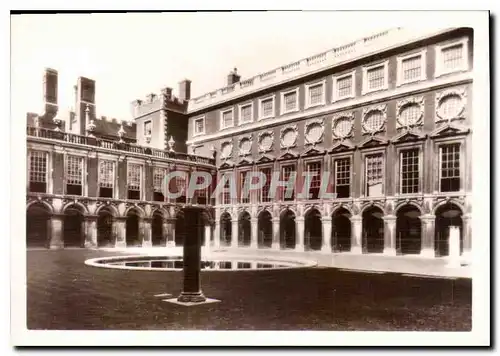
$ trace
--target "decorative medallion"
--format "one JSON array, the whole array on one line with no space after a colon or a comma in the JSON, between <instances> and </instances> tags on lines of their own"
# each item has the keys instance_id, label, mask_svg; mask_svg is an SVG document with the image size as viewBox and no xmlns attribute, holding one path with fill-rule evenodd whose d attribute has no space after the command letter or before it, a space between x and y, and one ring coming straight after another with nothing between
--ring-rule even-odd
<instances>
[{"instance_id":1,"label":"decorative medallion","mask_svg":"<svg viewBox=\"0 0 500 356\"><path fill-rule=\"evenodd\" d=\"M464 87L459 89L453 89L442 92L436 95L436 113L435 120L436 122L457 120L464 119L464 114L466 102L466 92Z\"/></svg>"},{"instance_id":2,"label":"decorative medallion","mask_svg":"<svg viewBox=\"0 0 500 356\"><path fill-rule=\"evenodd\" d=\"M288 126L281 129L280 142L281 140L281 148L288 149L295 147L298 135L298 132L297 125L291 125L293 126Z\"/></svg>"},{"instance_id":3,"label":"decorative medallion","mask_svg":"<svg viewBox=\"0 0 500 356\"><path fill-rule=\"evenodd\" d=\"M403 128L410 129L417 126L421 126L423 124L424 108L424 101L423 96L419 98L413 98L402 100L397 103L397 115L396 120L397 124L397 128Z\"/></svg>"},{"instance_id":4,"label":"decorative medallion","mask_svg":"<svg viewBox=\"0 0 500 356\"><path fill-rule=\"evenodd\" d=\"M332 119L332 132L334 139L340 139L342 140L352 136L353 135L354 117L354 113L353 112L349 113L344 113L335 115Z\"/></svg>"},{"instance_id":5,"label":"decorative medallion","mask_svg":"<svg viewBox=\"0 0 500 356\"><path fill-rule=\"evenodd\" d=\"M267 131L259 133L258 138L258 144L259 152L262 153L268 152L272 150L272 148L274 141L274 132L272 131Z\"/></svg>"},{"instance_id":6,"label":"decorative medallion","mask_svg":"<svg viewBox=\"0 0 500 356\"><path fill-rule=\"evenodd\" d=\"M313 119L308 121L305 125L305 145L315 145L323 141L324 129L324 119L323 118L319 119Z\"/></svg>"},{"instance_id":7,"label":"decorative medallion","mask_svg":"<svg viewBox=\"0 0 500 356\"><path fill-rule=\"evenodd\" d=\"M384 131L384 129L387 117L387 105L380 105L372 107L363 109L363 117L362 124L363 134L369 134L374 135L375 133Z\"/></svg>"},{"instance_id":8,"label":"decorative medallion","mask_svg":"<svg viewBox=\"0 0 500 356\"><path fill-rule=\"evenodd\" d=\"M252 135L250 134L251 135L244 136L240 138L239 143L239 156L246 156L251 154L252 144Z\"/></svg>"},{"instance_id":9,"label":"decorative medallion","mask_svg":"<svg viewBox=\"0 0 500 356\"><path fill-rule=\"evenodd\" d=\"M233 145L232 141L226 141L221 143L221 158L226 159L228 159L232 157Z\"/></svg>"}]
</instances>

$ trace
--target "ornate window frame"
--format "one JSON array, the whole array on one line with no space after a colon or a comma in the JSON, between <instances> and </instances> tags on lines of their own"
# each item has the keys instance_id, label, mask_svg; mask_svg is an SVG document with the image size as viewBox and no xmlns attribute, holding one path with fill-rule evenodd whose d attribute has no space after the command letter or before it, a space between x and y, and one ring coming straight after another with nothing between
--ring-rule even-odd
<instances>
[{"instance_id":1,"label":"ornate window frame","mask_svg":"<svg viewBox=\"0 0 500 356\"><path fill-rule=\"evenodd\" d=\"M435 100L435 123L444 122L450 122L456 120L460 120L465 119L465 112L467 101L467 93L465 87L459 88L454 88L446 90L436 93ZM455 117L450 117L446 118L440 116L439 110L443 100L450 96L459 96L462 102L459 112Z\"/></svg>"},{"instance_id":2,"label":"ornate window frame","mask_svg":"<svg viewBox=\"0 0 500 356\"><path fill-rule=\"evenodd\" d=\"M363 74L363 78L362 95L368 94L369 93L378 91L387 90L389 81L388 78L388 68L389 60L385 60L385 61L370 65L362 68ZM384 84L382 87L378 88L369 89L368 86L368 80L367 75L368 71L378 67L383 67L384 69Z\"/></svg>"},{"instance_id":3,"label":"ornate window frame","mask_svg":"<svg viewBox=\"0 0 500 356\"><path fill-rule=\"evenodd\" d=\"M138 200L144 201L146 196L145 187L146 182L145 181L145 161L137 158L129 157L128 157L126 161L127 174L125 184L126 182L125 188L126 186L126 194L128 194L128 174L130 165L138 165L140 168L140 199Z\"/></svg>"},{"instance_id":4,"label":"ornate window frame","mask_svg":"<svg viewBox=\"0 0 500 356\"><path fill-rule=\"evenodd\" d=\"M395 145L396 163L393 175L394 181L396 186L394 190L396 197L402 196L403 197L409 196L422 195L424 191L424 160L427 155L424 151L424 142L417 143L413 142L407 143L400 143ZM402 162L401 157L402 151L410 150L411 149L418 149L419 168L419 191L416 193L401 193L402 189L402 181L401 166Z\"/></svg>"},{"instance_id":5,"label":"ornate window frame","mask_svg":"<svg viewBox=\"0 0 500 356\"><path fill-rule=\"evenodd\" d=\"M465 136L455 136L453 137L434 138L432 143L434 159L432 160L433 180L432 184L433 190L433 194L446 195L464 195L468 182L466 182L467 176L467 172L470 171L467 167L469 163L467 160L466 146L468 143ZM459 191L451 192L441 192L440 188L441 176L441 146L449 144L460 144L460 187Z\"/></svg>"},{"instance_id":6,"label":"ornate window frame","mask_svg":"<svg viewBox=\"0 0 500 356\"><path fill-rule=\"evenodd\" d=\"M247 103L241 104L238 105L238 126L240 126L248 124L254 122L254 105L253 101ZM243 108L247 108L245 107L250 107L250 120L248 121L242 121L242 112Z\"/></svg>"},{"instance_id":7,"label":"ornate window frame","mask_svg":"<svg viewBox=\"0 0 500 356\"><path fill-rule=\"evenodd\" d=\"M71 149L66 149L64 155L64 173L66 177L67 166L68 162L68 156L73 156L78 157L82 159L82 192L81 197L88 197L88 155L87 151L82 151ZM63 189L65 195L66 193L67 186L66 179L64 179L64 185Z\"/></svg>"},{"instance_id":8,"label":"ornate window frame","mask_svg":"<svg viewBox=\"0 0 500 356\"><path fill-rule=\"evenodd\" d=\"M325 105L326 99L325 101L326 95L326 79L322 79L324 80L317 81L310 83L308 83L304 85L305 91L305 104L304 109ZM311 87L319 86L320 84L322 87L323 93L321 102L313 104L310 103L310 91Z\"/></svg>"},{"instance_id":9,"label":"ornate window frame","mask_svg":"<svg viewBox=\"0 0 500 356\"><path fill-rule=\"evenodd\" d=\"M54 162L53 153L55 150L48 147L37 144L28 143L27 146L28 155L27 156L26 182L27 192L34 194L53 194L54 179L53 178L53 160ZM29 181L30 166L30 162L29 160L31 155L31 151L43 152L45 155L47 163L46 179L46 193L42 193L30 192L29 189L30 179Z\"/></svg>"},{"instance_id":10,"label":"ornate window frame","mask_svg":"<svg viewBox=\"0 0 500 356\"><path fill-rule=\"evenodd\" d=\"M249 156L252 154L253 142L253 138L252 134L247 134L249 135L244 135L238 138L238 156L240 157L244 157ZM247 151L242 151L241 145L244 140L248 140L250 143L250 149Z\"/></svg>"},{"instance_id":11,"label":"ornate window frame","mask_svg":"<svg viewBox=\"0 0 500 356\"><path fill-rule=\"evenodd\" d=\"M434 77L437 78L444 75L452 73L467 71L469 70L469 54L468 45L469 39L466 37L465 37L452 41L435 45L436 60L435 65L435 73ZM451 70L447 70L443 68L443 50L457 45L462 45L464 59L461 67Z\"/></svg>"},{"instance_id":12,"label":"ornate window frame","mask_svg":"<svg viewBox=\"0 0 500 356\"><path fill-rule=\"evenodd\" d=\"M322 142L323 142L325 129L324 118L314 118L316 119L311 119L306 122L304 126L304 137L305 145L313 145L313 146ZM320 136L317 140L313 141L310 140L307 135L309 127L315 124L319 124L321 127L321 132Z\"/></svg>"},{"instance_id":13,"label":"ornate window frame","mask_svg":"<svg viewBox=\"0 0 500 356\"><path fill-rule=\"evenodd\" d=\"M363 135L369 134L373 136L375 134L379 132L384 132L386 127L387 121L387 104L380 104L382 105L372 106L367 108L363 108L362 117L362 131ZM382 123L379 128L372 130L369 129L366 125L366 120L369 116L370 112L371 113L375 111L379 111L382 113L383 119Z\"/></svg>"},{"instance_id":14,"label":"ornate window frame","mask_svg":"<svg viewBox=\"0 0 500 356\"><path fill-rule=\"evenodd\" d=\"M355 76L356 70L354 69L350 71L343 74L337 75L332 76L333 81L332 90L332 100L331 98L332 103L338 101L355 97L356 87L356 80ZM351 93L348 95L340 97L338 96L337 83L340 80L347 78L347 77L351 77L352 78L352 82Z\"/></svg>"},{"instance_id":15,"label":"ornate window frame","mask_svg":"<svg viewBox=\"0 0 500 356\"><path fill-rule=\"evenodd\" d=\"M387 157L388 151L386 146L381 147L367 148L361 150L361 173L360 182L361 186L360 193L361 191L360 198L376 199L387 196ZM374 155L378 154L382 154L382 170L383 174L382 185L382 192L380 196L368 196L366 186L366 160L367 156Z\"/></svg>"},{"instance_id":16,"label":"ornate window frame","mask_svg":"<svg viewBox=\"0 0 500 356\"><path fill-rule=\"evenodd\" d=\"M297 143L298 135L298 129L296 124L282 127L280 130L280 148L283 149L290 149L296 147ZM294 140L292 144L288 146L284 145L283 140L285 133L291 130L295 131L295 136Z\"/></svg>"},{"instance_id":17,"label":"ornate window frame","mask_svg":"<svg viewBox=\"0 0 500 356\"><path fill-rule=\"evenodd\" d=\"M276 102L275 94L267 96L258 99L258 120L268 119L270 118L274 118L276 115L275 110L276 112L276 105L275 100ZM262 102L267 100L271 99L272 101L272 114L267 116L263 116L262 107Z\"/></svg>"},{"instance_id":18,"label":"ornate window frame","mask_svg":"<svg viewBox=\"0 0 500 356\"><path fill-rule=\"evenodd\" d=\"M296 87L296 88L289 90L284 91L280 93L280 115L283 115L299 111L300 110L299 105L299 87ZM291 110L286 111L285 102L285 96L292 93L295 92L296 96L296 101L295 108Z\"/></svg>"},{"instance_id":19,"label":"ornate window frame","mask_svg":"<svg viewBox=\"0 0 500 356\"><path fill-rule=\"evenodd\" d=\"M263 131L259 133L257 138L258 148L259 153L263 153L272 152L275 140L274 139L274 131L270 130L266 131ZM262 146L262 142L263 136L270 136L271 140L271 144L269 148L266 148Z\"/></svg>"},{"instance_id":20,"label":"ornate window frame","mask_svg":"<svg viewBox=\"0 0 500 356\"><path fill-rule=\"evenodd\" d=\"M413 127L423 126L424 114L425 103L423 95L422 97L416 97L406 98L397 102L396 117L396 128L399 129L403 128L410 129ZM419 106L419 116L417 121L415 125L404 125L401 121L401 114L406 107L417 105Z\"/></svg>"},{"instance_id":21,"label":"ornate window frame","mask_svg":"<svg viewBox=\"0 0 500 356\"><path fill-rule=\"evenodd\" d=\"M193 137L204 135L206 131L206 121L205 116L201 116L196 118L193 120ZM203 122L203 131L201 132L196 132L196 124L198 120L202 120Z\"/></svg>"},{"instance_id":22,"label":"ornate window frame","mask_svg":"<svg viewBox=\"0 0 500 356\"><path fill-rule=\"evenodd\" d=\"M119 177L118 174L119 163L124 161L124 156L113 155L99 152L97 155L97 190L96 194L99 199L100 177L101 177L100 170L100 166L102 161L107 161L112 162L113 166L113 195L112 199L117 199L120 195ZM127 178L125 176L125 181Z\"/></svg>"},{"instance_id":23,"label":"ornate window frame","mask_svg":"<svg viewBox=\"0 0 500 356\"><path fill-rule=\"evenodd\" d=\"M342 113L338 113L333 115L332 118L332 135L333 139L338 140L344 140L348 138L353 137L354 133L354 124L355 116L354 112L346 112ZM350 121L351 127L348 133L342 136L337 135L335 131L336 123L342 119L346 119Z\"/></svg>"},{"instance_id":24,"label":"ornate window frame","mask_svg":"<svg viewBox=\"0 0 500 356\"><path fill-rule=\"evenodd\" d=\"M330 156L330 164L331 168L330 173L333 177L332 181L332 185L335 193L337 193L337 172L336 161L342 159L349 159L350 168L349 181L350 182L349 187L350 196L347 198L338 198L336 195L335 199L344 199L351 200L353 196L354 190L354 152L342 152L340 153L335 153Z\"/></svg>"},{"instance_id":25,"label":"ornate window frame","mask_svg":"<svg viewBox=\"0 0 500 356\"><path fill-rule=\"evenodd\" d=\"M221 130L222 130L234 127L235 122L234 111L234 107L226 109L223 110L220 110L220 116L219 120L220 124L219 126ZM232 121L231 125L225 126L224 127L224 122L223 117L226 112L231 112L232 114Z\"/></svg>"},{"instance_id":26,"label":"ornate window frame","mask_svg":"<svg viewBox=\"0 0 500 356\"><path fill-rule=\"evenodd\" d=\"M413 83L421 81L425 81L427 77L426 73L427 67L427 49L420 49L420 50L397 57L397 74L396 85L397 87L401 86L405 84ZM416 78L411 80L404 80L403 75L403 61L416 57L421 57L421 69L420 78Z\"/></svg>"}]
</instances>

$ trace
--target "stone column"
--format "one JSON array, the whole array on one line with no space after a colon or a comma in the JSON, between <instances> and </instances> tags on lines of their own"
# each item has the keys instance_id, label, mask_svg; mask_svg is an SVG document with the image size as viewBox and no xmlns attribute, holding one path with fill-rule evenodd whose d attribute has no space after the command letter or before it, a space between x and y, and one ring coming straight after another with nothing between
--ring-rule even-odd
<instances>
[{"instance_id":1,"label":"stone column","mask_svg":"<svg viewBox=\"0 0 500 356\"><path fill-rule=\"evenodd\" d=\"M152 219L150 218L143 218L142 221L142 230L143 234L142 243L142 247L144 247L148 248L152 247Z\"/></svg>"},{"instance_id":2,"label":"stone column","mask_svg":"<svg viewBox=\"0 0 500 356\"><path fill-rule=\"evenodd\" d=\"M301 252L305 251L304 240L305 226L305 222L304 217L296 217L296 243L295 250Z\"/></svg>"},{"instance_id":3,"label":"stone column","mask_svg":"<svg viewBox=\"0 0 500 356\"><path fill-rule=\"evenodd\" d=\"M50 225L51 223L51 235L49 247L51 249L59 249L64 247L63 236L63 229L64 215L54 214L51 218Z\"/></svg>"},{"instance_id":4,"label":"stone column","mask_svg":"<svg viewBox=\"0 0 500 356\"><path fill-rule=\"evenodd\" d=\"M115 247L119 248L123 248L126 247L126 218L124 217L117 217L115 221L116 233L116 240Z\"/></svg>"},{"instance_id":5,"label":"stone column","mask_svg":"<svg viewBox=\"0 0 500 356\"><path fill-rule=\"evenodd\" d=\"M422 223L421 244L421 250L420 255L423 257L435 257L435 248L434 244L435 240L435 215L426 214L419 217Z\"/></svg>"},{"instance_id":6,"label":"stone column","mask_svg":"<svg viewBox=\"0 0 500 356\"><path fill-rule=\"evenodd\" d=\"M183 290L178 299L179 302L188 303L197 303L204 302L206 299L201 290L200 280L201 258L201 239L204 232L202 217L203 210L200 208L184 207L185 221L185 230L186 232L183 247L183 270L184 276Z\"/></svg>"},{"instance_id":7,"label":"stone column","mask_svg":"<svg viewBox=\"0 0 500 356\"><path fill-rule=\"evenodd\" d=\"M238 237L239 239L238 232L238 220L233 218L232 223L231 244L232 249L233 248L237 248L238 246Z\"/></svg>"},{"instance_id":8,"label":"stone column","mask_svg":"<svg viewBox=\"0 0 500 356\"><path fill-rule=\"evenodd\" d=\"M85 216L85 232L86 232L84 244L85 248L95 248L98 246L97 241L97 222L98 216L96 215L89 215Z\"/></svg>"},{"instance_id":9,"label":"stone column","mask_svg":"<svg viewBox=\"0 0 500 356\"><path fill-rule=\"evenodd\" d=\"M362 216L358 215L355 215L351 217L351 252L357 254L361 254L362 252Z\"/></svg>"},{"instance_id":10,"label":"stone column","mask_svg":"<svg viewBox=\"0 0 500 356\"><path fill-rule=\"evenodd\" d=\"M462 255L464 262L469 263L471 262L472 244L471 238L472 238L471 214L466 214L462 216L463 228L462 235L463 233L463 248Z\"/></svg>"},{"instance_id":11,"label":"stone column","mask_svg":"<svg viewBox=\"0 0 500 356\"><path fill-rule=\"evenodd\" d=\"M220 242L221 237L220 230L221 229L220 225L220 221L216 221L215 223L214 234L214 248L220 248Z\"/></svg>"},{"instance_id":12,"label":"stone column","mask_svg":"<svg viewBox=\"0 0 500 356\"><path fill-rule=\"evenodd\" d=\"M258 219L256 218L252 218L251 221L251 242L250 247L255 249L258 248Z\"/></svg>"},{"instance_id":13,"label":"stone column","mask_svg":"<svg viewBox=\"0 0 500 356\"><path fill-rule=\"evenodd\" d=\"M383 217L384 223L384 249L383 251L384 255L396 256L396 216L392 215L388 215Z\"/></svg>"},{"instance_id":14,"label":"stone column","mask_svg":"<svg viewBox=\"0 0 500 356\"><path fill-rule=\"evenodd\" d=\"M272 221L272 232L273 236L272 245L272 249L280 250L280 219L278 218L273 218Z\"/></svg>"},{"instance_id":15,"label":"stone column","mask_svg":"<svg viewBox=\"0 0 500 356\"><path fill-rule=\"evenodd\" d=\"M204 242L203 246L206 247L210 247L211 237L211 226L209 225L205 225L204 234Z\"/></svg>"},{"instance_id":16,"label":"stone column","mask_svg":"<svg viewBox=\"0 0 500 356\"><path fill-rule=\"evenodd\" d=\"M322 241L321 252L326 253L331 253L332 251L331 243L332 225L332 218L330 217L322 217Z\"/></svg>"}]
</instances>

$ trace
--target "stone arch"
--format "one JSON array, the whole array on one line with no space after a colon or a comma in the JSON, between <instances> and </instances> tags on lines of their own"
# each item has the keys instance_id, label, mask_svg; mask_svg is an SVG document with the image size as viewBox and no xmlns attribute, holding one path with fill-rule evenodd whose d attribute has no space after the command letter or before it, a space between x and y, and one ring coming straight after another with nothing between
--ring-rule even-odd
<instances>
[{"instance_id":1,"label":"stone arch","mask_svg":"<svg viewBox=\"0 0 500 356\"><path fill-rule=\"evenodd\" d=\"M409 200L408 201L404 201L396 205L394 209L394 215L396 215L397 216L399 209L409 206L412 206L419 210L419 211L421 215L424 214L424 210L422 206L415 201Z\"/></svg>"},{"instance_id":2,"label":"stone arch","mask_svg":"<svg viewBox=\"0 0 500 356\"><path fill-rule=\"evenodd\" d=\"M363 215L366 210L371 208L375 207L379 208L382 212L384 214L386 210L384 205L380 203L376 202L370 202L361 206L361 208L359 214L362 215Z\"/></svg>"},{"instance_id":3,"label":"stone arch","mask_svg":"<svg viewBox=\"0 0 500 356\"><path fill-rule=\"evenodd\" d=\"M175 211L175 225L174 236L175 246L183 246L184 241L185 237L185 228L184 211L181 209L179 209Z\"/></svg>"},{"instance_id":4,"label":"stone arch","mask_svg":"<svg viewBox=\"0 0 500 356\"><path fill-rule=\"evenodd\" d=\"M63 214L64 214L63 219L63 233L64 247L84 247L84 242L85 238L84 234L85 230L85 219L84 217L87 213L87 209L83 204L76 202L72 202L65 205L62 210Z\"/></svg>"},{"instance_id":5,"label":"stone arch","mask_svg":"<svg viewBox=\"0 0 500 356\"><path fill-rule=\"evenodd\" d=\"M39 201L33 201L27 205L26 216L26 247L48 247L50 238L50 227L52 212L53 214L52 207L47 202Z\"/></svg>"},{"instance_id":6,"label":"stone arch","mask_svg":"<svg viewBox=\"0 0 500 356\"><path fill-rule=\"evenodd\" d=\"M434 205L432 212L433 215L436 215L436 212L439 208L448 204L452 204L456 206L461 210L462 214L462 215L466 213L465 207L458 201L455 199L447 199L449 200L444 200Z\"/></svg>"},{"instance_id":7,"label":"stone arch","mask_svg":"<svg viewBox=\"0 0 500 356\"><path fill-rule=\"evenodd\" d=\"M299 216L298 211L290 207L285 207L281 209L280 208L279 215L280 219L286 214L289 212L293 213L294 216L297 217Z\"/></svg>"},{"instance_id":8,"label":"stone arch","mask_svg":"<svg viewBox=\"0 0 500 356\"><path fill-rule=\"evenodd\" d=\"M362 211L362 241L363 251L367 253L382 253L384 248L384 222L383 224L384 209L379 205L373 204L375 205L367 205Z\"/></svg>"},{"instance_id":9,"label":"stone arch","mask_svg":"<svg viewBox=\"0 0 500 356\"><path fill-rule=\"evenodd\" d=\"M311 211L315 210L318 211L322 216L321 210L322 210L319 206L315 205L310 205L312 206L309 206L304 210L303 215L305 218Z\"/></svg>"},{"instance_id":10,"label":"stone arch","mask_svg":"<svg viewBox=\"0 0 500 356\"><path fill-rule=\"evenodd\" d=\"M351 216L356 215L351 207L345 204L339 204L335 206L334 206L331 214L332 216L336 214L339 210L344 210L350 213Z\"/></svg>"},{"instance_id":11,"label":"stone arch","mask_svg":"<svg viewBox=\"0 0 500 356\"><path fill-rule=\"evenodd\" d=\"M26 210L27 212L29 208L34 205L42 205L47 209L48 213L52 214L54 213L54 209L52 205L46 201L44 200L32 200L28 202L26 206Z\"/></svg>"},{"instance_id":12,"label":"stone arch","mask_svg":"<svg viewBox=\"0 0 500 356\"><path fill-rule=\"evenodd\" d=\"M228 214L231 218L231 220L237 220L237 214L233 214L235 213L231 210L233 209L225 209L221 211L219 219L220 219L220 216L221 218L223 214Z\"/></svg>"},{"instance_id":13,"label":"stone arch","mask_svg":"<svg viewBox=\"0 0 500 356\"><path fill-rule=\"evenodd\" d=\"M163 222L166 218L165 213L162 209L156 209L152 211L151 218L151 242L152 246L166 246L166 239L165 235L163 231Z\"/></svg>"},{"instance_id":14,"label":"stone arch","mask_svg":"<svg viewBox=\"0 0 500 356\"><path fill-rule=\"evenodd\" d=\"M113 204L103 204L98 207L97 208L95 214L98 215L101 211L106 210L114 217L118 217L120 215L118 210L116 206Z\"/></svg>"},{"instance_id":15,"label":"stone arch","mask_svg":"<svg viewBox=\"0 0 500 356\"><path fill-rule=\"evenodd\" d=\"M232 214L228 211L224 211L220 216L220 240L222 244L227 246L231 245L232 237L233 239L232 232L232 224L233 218Z\"/></svg>"},{"instance_id":16,"label":"stone arch","mask_svg":"<svg viewBox=\"0 0 500 356\"><path fill-rule=\"evenodd\" d=\"M399 205L395 211L396 219L396 249L399 254L420 254L422 243L422 224L420 218L422 215L421 207L414 203L408 202Z\"/></svg>"},{"instance_id":17,"label":"stone arch","mask_svg":"<svg viewBox=\"0 0 500 356\"><path fill-rule=\"evenodd\" d=\"M458 226L460 233L460 253L463 253L463 238L464 234L463 229L463 221L464 211L462 206L451 200L443 204L439 204L435 210L435 230L434 243L436 256L449 256L449 236L450 226Z\"/></svg>"},{"instance_id":18,"label":"stone arch","mask_svg":"<svg viewBox=\"0 0 500 356\"><path fill-rule=\"evenodd\" d=\"M262 209L257 215L258 247L272 247L273 233L272 218L273 220L272 212L269 211L269 209Z\"/></svg>"},{"instance_id":19,"label":"stone arch","mask_svg":"<svg viewBox=\"0 0 500 356\"><path fill-rule=\"evenodd\" d=\"M239 213L238 219L238 246L250 246L251 242L251 232L252 228L251 223L251 215L249 211L244 210Z\"/></svg>"},{"instance_id":20,"label":"stone arch","mask_svg":"<svg viewBox=\"0 0 500 356\"><path fill-rule=\"evenodd\" d=\"M144 211L136 206L128 208L125 212L126 221L125 226L126 224L126 243L127 247L141 246L143 237L141 231L141 225L140 221L144 215Z\"/></svg>"},{"instance_id":21,"label":"stone arch","mask_svg":"<svg viewBox=\"0 0 500 356\"><path fill-rule=\"evenodd\" d=\"M114 218L119 215L115 206L109 205L102 205L96 210L97 220L97 241L98 247L114 247L116 242L116 232L114 226Z\"/></svg>"},{"instance_id":22,"label":"stone arch","mask_svg":"<svg viewBox=\"0 0 500 356\"><path fill-rule=\"evenodd\" d=\"M305 211L304 216L304 226L305 248L309 250L320 250L322 243L322 215L319 209L313 206Z\"/></svg>"},{"instance_id":23,"label":"stone arch","mask_svg":"<svg viewBox=\"0 0 500 356\"><path fill-rule=\"evenodd\" d=\"M334 210L331 217L332 219L332 231L331 242L333 250L337 252L346 252L351 250L351 217L353 216L352 211L345 206L340 206Z\"/></svg>"},{"instance_id":24,"label":"stone arch","mask_svg":"<svg viewBox=\"0 0 500 356\"><path fill-rule=\"evenodd\" d=\"M129 216L130 212L135 210L135 214L141 218L147 217L146 216L145 210L140 207L141 206L136 206L134 205L127 208L124 213L124 217L125 217Z\"/></svg>"},{"instance_id":25,"label":"stone arch","mask_svg":"<svg viewBox=\"0 0 500 356\"><path fill-rule=\"evenodd\" d=\"M291 209L286 208L281 211L280 216L280 245L282 249L295 249L296 241L296 221L297 214Z\"/></svg>"},{"instance_id":26,"label":"stone arch","mask_svg":"<svg viewBox=\"0 0 500 356\"><path fill-rule=\"evenodd\" d=\"M86 215L89 213L87 207L83 204L80 202L76 201L74 202L69 202L63 206L62 210L61 208L61 213L66 214L67 209L75 207L77 207L80 212L84 215Z\"/></svg>"}]
</instances>

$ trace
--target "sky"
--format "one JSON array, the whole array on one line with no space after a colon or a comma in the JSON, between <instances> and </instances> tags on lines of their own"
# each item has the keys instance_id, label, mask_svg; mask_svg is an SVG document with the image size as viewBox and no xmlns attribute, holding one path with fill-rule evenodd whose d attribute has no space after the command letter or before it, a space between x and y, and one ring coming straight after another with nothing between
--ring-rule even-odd
<instances>
[{"instance_id":1,"label":"sky","mask_svg":"<svg viewBox=\"0 0 500 356\"><path fill-rule=\"evenodd\" d=\"M143 98L149 93L159 93L161 88L168 86L174 88L174 96L178 91L178 82L185 78L192 80L192 98L224 86L229 72L236 67L243 79L320 52L388 28L359 22L345 31L339 24L339 12L310 12L169 13L127 14L55 14L15 15L11 17L11 108L13 115L23 115L27 112L41 112L43 103L42 90L44 68L49 67L57 70L59 74L59 105L61 110L68 110L74 105L74 87L80 75L96 80L96 114L130 120L130 101Z\"/></svg>"}]
</instances>

